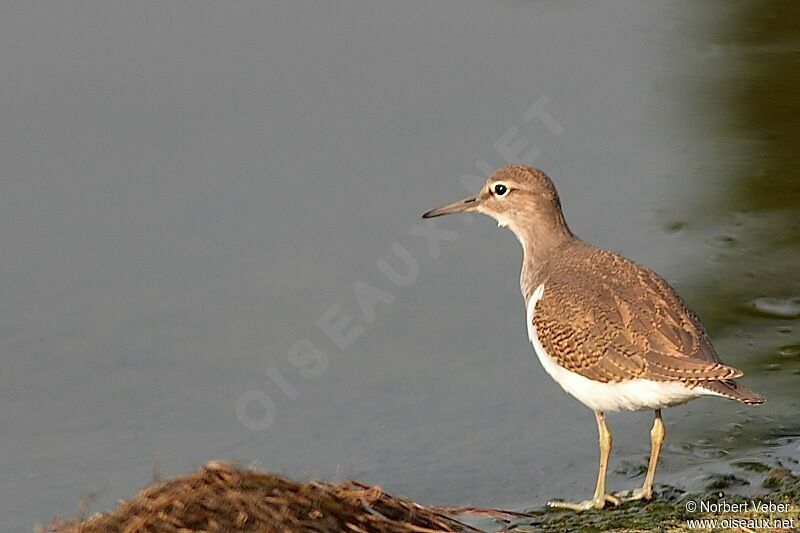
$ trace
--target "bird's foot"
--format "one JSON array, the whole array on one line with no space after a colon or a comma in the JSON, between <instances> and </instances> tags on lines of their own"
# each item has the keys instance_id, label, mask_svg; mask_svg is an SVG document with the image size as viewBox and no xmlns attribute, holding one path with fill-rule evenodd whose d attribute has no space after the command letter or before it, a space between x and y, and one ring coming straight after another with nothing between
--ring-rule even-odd
<instances>
[{"instance_id":1,"label":"bird's foot","mask_svg":"<svg viewBox=\"0 0 800 533\"><path fill-rule=\"evenodd\" d=\"M650 501L653 497L653 492L652 488L641 487L636 489L623 491L614 493L614 495L621 503L625 503L633 501L641 501L639 500Z\"/></svg>"},{"instance_id":2,"label":"bird's foot","mask_svg":"<svg viewBox=\"0 0 800 533\"><path fill-rule=\"evenodd\" d=\"M577 503L564 502L560 501L548 501L547 506L551 508L561 508L576 511L584 511L592 509L599 510L605 507L606 503L610 503L614 505L620 505L621 501L614 495L607 493L601 496L595 496L594 498Z\"/></svg>"}]
</instances>

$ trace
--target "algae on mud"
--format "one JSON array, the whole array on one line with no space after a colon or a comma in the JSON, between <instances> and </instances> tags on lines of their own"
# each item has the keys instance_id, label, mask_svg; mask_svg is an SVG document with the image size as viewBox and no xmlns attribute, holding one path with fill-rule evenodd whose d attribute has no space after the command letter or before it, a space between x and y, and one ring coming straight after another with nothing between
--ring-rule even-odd
<instances>
[{"instance_id":1,"label":"algae on mud","mask_svg":"<svg viewBox=\"0 0 800 533\"><path fill-rule=\"evenodd\" d=\"M770 469L761 482L762 489L750 497L716 490L705 493L683 493L679 490L671 487L662 490L654 501L644 504L637 502L625 504L620 507L579 514L541 510L531 511L537 516L531 520L523 520L508 524L504 531L525 532L556 532L567 531L581 533L608 531L627 533L638 531L666 531L675 532L731 530L748 531L746 527L727 528L723 526L733 520L745 523L749 520L763 523L768 519L771 523L789 527L770 528L769 531L800 531L800 479L785 468ZM700 509L700 502L711 504L723 502L741 505L746 504L747 510L720 513L704 512ZM754 509L753 502L785 504L776 511ZM717 520L718 528L706 527L713 523L706 520Z\"/></svg>"}]
</instances>

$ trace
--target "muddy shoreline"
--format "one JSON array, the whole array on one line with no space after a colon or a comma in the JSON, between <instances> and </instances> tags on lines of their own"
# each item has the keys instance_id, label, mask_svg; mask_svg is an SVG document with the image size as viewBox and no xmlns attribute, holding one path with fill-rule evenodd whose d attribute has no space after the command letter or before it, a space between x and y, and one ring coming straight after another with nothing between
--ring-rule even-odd
<instances>
[{"instance_id":1,"label":"muddy shoreline","mask_svg":"<svg viewBox=\"0 0 800 533\"><path fill-rule=\"evenodd\" d=\"M333 484L314 481L299 483L277 475L241 468L223 462L213 462L191 474L155 483L110 511L76 519L57 519L39 531L43 533L108 533L138 531L177 532L320 532L349 531L369 533L395 532L513 531L517 532L556 531L711 531L689 521L717 520L720 527L728 526L764 529L764 524L777 525L773 530L795 531L800 525L800 476L789 468L753 462L739 465L758 485L747 495L727 493L744 480L733 475L721 475L709 483L707 492L687 493L673 487L660 487L657 500L645 504L633 502L617 508L581 513L535 508L523 512L481 508L447 508L428 506L388 494L379 488L352 481Z\"/></svg>"}]
</instances>

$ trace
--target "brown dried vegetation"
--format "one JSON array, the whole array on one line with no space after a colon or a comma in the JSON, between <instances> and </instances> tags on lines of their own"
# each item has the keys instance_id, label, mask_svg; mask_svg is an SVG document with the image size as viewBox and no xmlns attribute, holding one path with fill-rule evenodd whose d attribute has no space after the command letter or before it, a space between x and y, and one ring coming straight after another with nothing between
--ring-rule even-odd
<instances>
[{"instance_id":1,"label":"brown dried vegetation","mask_svg":"<svg viewBox=\"0 0 800 533\"><path fill-rule=\"evenodd\" d=\"M145 489L132 499L121 503L116 510L75 522L56 522L43 531L59 533L125 533L142 532L165 533L316 532L407 533L477 531L434 509L422 506L406 499L393 497L376 487L370 487L354 482L335 484L316 482L298 483L276 475L238 468L224 463L210 463L193 474L172 479Z\"/></svg>"}]
</instances>

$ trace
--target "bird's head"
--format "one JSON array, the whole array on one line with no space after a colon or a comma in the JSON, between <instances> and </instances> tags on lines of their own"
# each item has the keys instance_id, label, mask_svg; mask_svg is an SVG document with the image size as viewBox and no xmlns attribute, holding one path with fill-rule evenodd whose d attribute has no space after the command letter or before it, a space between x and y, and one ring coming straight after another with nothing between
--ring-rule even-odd
<instances>
[{"instance_id":1,"label":"bird's head","mask_svg":"<svg viewBox=\"0 0 800 533\"><path fill-rule=\"evenodd\" d=\"M431 218L455 213L478 212L494 218L500 227L508 227L514 232L523 244L530 240L535 240L536 235L560 228L566 228L561 211L559 196L550 178L542 171L536 168L524 165L508 165L497 170L488 178L476 196L467 198L442 206L422 214L423 218Z\"/></svg>"}]
</instances>

